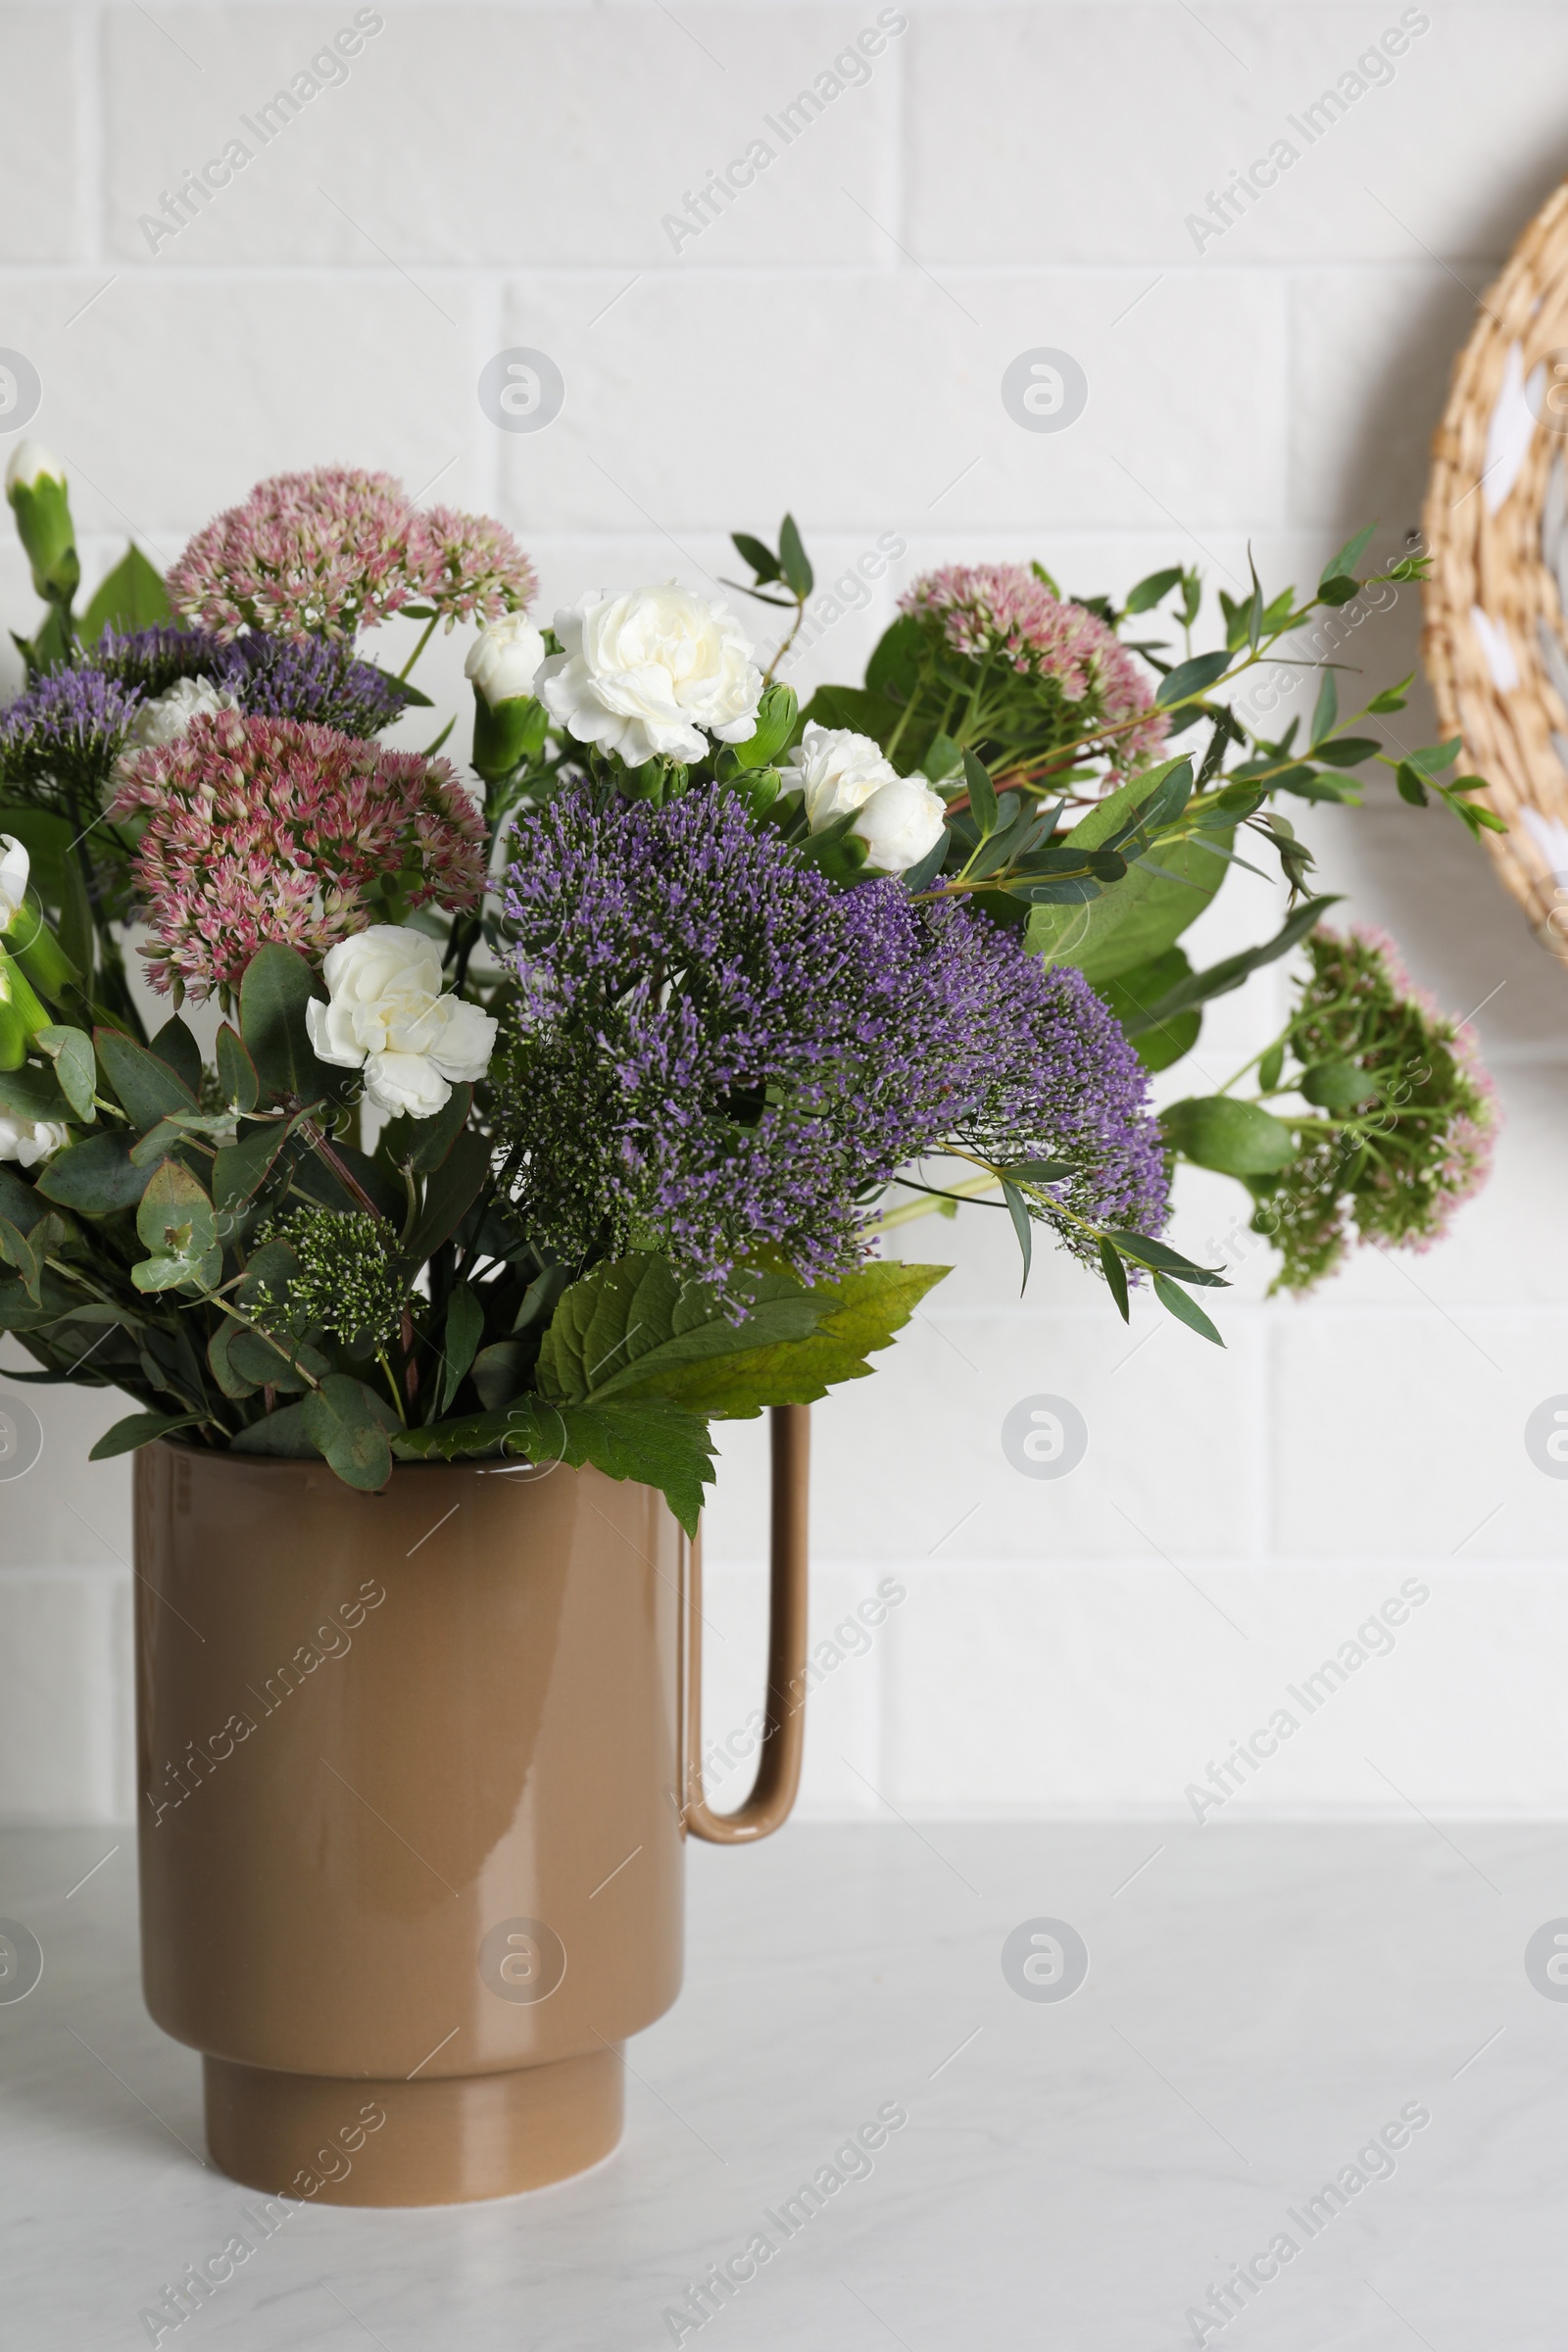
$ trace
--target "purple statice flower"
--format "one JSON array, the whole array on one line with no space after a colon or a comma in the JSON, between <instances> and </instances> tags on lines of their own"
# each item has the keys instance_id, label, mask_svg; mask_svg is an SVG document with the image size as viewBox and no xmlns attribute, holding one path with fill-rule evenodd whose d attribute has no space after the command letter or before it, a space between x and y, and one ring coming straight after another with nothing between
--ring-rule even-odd
<instances>
[{"instance_id":1,"label":"purple statice flower","mask_svg":"<svg viewBox=\"0 0 1568 2352\"><path fill-rule=\"evenodd\" d=\"M65 812L77 822L98 811L103 787L121 750L141 698L139 691L96 670L68 668L49 674L0 713L0 783L16 801Z\"/></svg>"},{"instance_id":2,"label":"purple statice flower","mask_svg":"<svg viewBox=\"0 0 1568 2352\"><path fill-rule=\"evenodd\" d=\"M345 735L368 739L399 716L406 702L396 680L369 663L355 660L349 647L340 641L249 633L220 648L212 669L217 681L234 695L247 713L292 718L328 726Z\"/></svg>"},{"instance_id":3,"label":"purple statice flower","mask_svg":"<svg viewBox=\"0 0 1568 2352\"><path fill-rule=\"evenodd\" d=\"M575 787L520 819L505 904L519 999L494 1074L496 1135L508 1152L516 1209L536 1241L575 1262L640 1246L663 1247L692 1274L723 1284L742 1260L771 1249L810 1281L862 1256L872 1200L899 1169L950 1143L994 1159L1056 1155L1072 1161L1073 1177L1032 1193L1035 1211L1079 1250L1092 1247L1072 1216L1148 1228L1163 1218L1166 1175L1138 1062L1112 1017L1076 972L1050 972L1009 935L962 909L916 907L894 878L839 891L733 797L698 788L662 808Z\"/></svg>"}]
</instances>

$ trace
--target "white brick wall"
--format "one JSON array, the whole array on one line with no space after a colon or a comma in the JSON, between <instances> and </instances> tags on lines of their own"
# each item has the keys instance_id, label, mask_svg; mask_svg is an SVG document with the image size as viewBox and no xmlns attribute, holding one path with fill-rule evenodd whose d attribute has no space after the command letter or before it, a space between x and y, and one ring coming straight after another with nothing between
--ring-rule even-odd
<instances>
[{"instance_id":1,"label":"white brick wall","mask_svg":"<svg viewBox=\"0 0 1568 2352\"><path fill-rule=\"evenodd\" d=\"M1250 536L1266 580L1313 574L1329 547L1375 514L1390 548L1417 518L1428 439L1475 295L1559 172L1568 19L1555 5L1097 0L1074 6L908 5L908 28L702 233L673 247L663 220L877 18L873 5L402 6L185 229L151 252L137 220L355 18L355 7L109 5L0 8L0 342L29 356L45 384L36 429L68 457L95 563L133 529L166 561L193 525L267 470L341 458L503 513L537 555L548 602L590 583L729 570L725 533L797 512L828 580L889 531L908 550L866 606L833 622L794 675L852 678L908 574L944 558L1038 554L1074 589L1117 588L1175 556L1239 581ZM1568 1381L1568 1256L1561 1248L1566 991L1453 824L1383 806L1308 822L1328 883L1401 937L1416 974L1480 1024L1510 1116L1492 1192L1435 1255L1364 1259L1308 1305L1265 1303L1265 1255L1243 1255L1218 1355L1141 1307L1126 1335L1099 1291L1059 1262L1041 1264L1022 1303L1005 1221L984 1209L910 1229L907 1250L957 1260L879 1377L817 1411L815 1619L825 1640L886 1577L904 1594L866 1646L846 1631L813 1706L806 1805L816 1814L1123 1809L1162 1814L1407 1578L1431 1589L1388 1656L1371 1658L1232 1805L1311 1813L1568 1808L1559 1692L1568 1652L1560 1564L1568 1493L1525 1457L1524 1417ZM125 1470L80 1466L104 1401L40 1392L49 1438L39 1470L0 1489L0 1811L28 1818L115 1818L128 1809ZM743 1722L760 1687L762 1431L733 1425L710 1534L710 1734ZM1254 209L1198 251L1186 220L1402 18L1412 35L1395 73L1321 133ZM563 415L535 436L492 430L474 397L483 362L514 343L550 352L567 383ZM1087 414L1058 436L1020 432L998 398L1005 363L1040 343L1073 352L1092 387ZM1071 1396L1090 1424L1088 1458L1059 1484L1018 1477L999 1446L1006 1409L1042 1391ZM1269 1023L1275 985L1218 1005L1179 1091L1224 1076ZM1226 1242L1241 1197L1218 1179L1186 1178L1178 1233L1194 1249ZM1242 877L1198 936L1214 955L1266 926L1271 893ZM1357 654L1374 684L1412 666L1419 615L1407 595ZM431 684L459 706L459 643L437 648ZM7 614L29 610L10 545L0 570Z\"/></svg>"}]
</instances>

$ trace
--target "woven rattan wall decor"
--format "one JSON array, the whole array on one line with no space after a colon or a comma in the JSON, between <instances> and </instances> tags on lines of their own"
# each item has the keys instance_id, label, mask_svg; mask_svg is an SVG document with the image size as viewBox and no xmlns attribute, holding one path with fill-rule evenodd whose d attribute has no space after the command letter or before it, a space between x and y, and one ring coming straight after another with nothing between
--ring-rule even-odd
<instances>
[{"instance_id":1,"label":"woven rattan wall decor","mask_svg":"<svg viewBox=\"0 0 1568 2352\"><path fill-rule=\"evenodd\" d=\"M1568 962L1568 185L1565 181L1528 227L1498 279L1484 297L1477 325L1456 364L1446 411L1435 437L1424 528L1434 566L1427 587L1423 653L1445 735L1463 735L1467 765L1488 780L1488 799L1510 830L1484 837L1506 885L1521 903L1540 941Z\"/></svg>"}]
</instances>

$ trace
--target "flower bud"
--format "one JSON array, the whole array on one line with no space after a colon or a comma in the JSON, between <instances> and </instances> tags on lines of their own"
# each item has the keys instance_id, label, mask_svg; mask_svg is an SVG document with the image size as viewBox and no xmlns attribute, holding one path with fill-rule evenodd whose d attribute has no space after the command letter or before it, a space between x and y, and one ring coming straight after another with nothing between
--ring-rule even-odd
<instances>
[{"instance_id":1,"label":"flower bud","mask_svg":"<svg viewBox=\"0 0 1568 2352\"><path fill-rule=\"evenodd\" d=\"M64 468L42 444L28 439L14 452L6 472L6 496L16 515L19 535L30 562L34 591L53 604L68 604L79 584L80 574Z\"/></svg>"},{"instance_id":2,"label":"flower bud","mask_svg":"<svg viewBox=\"0 0 1568 2352\"><path fill-rule=\"evenodd\" d=\"M464 672L474 685L478 696L491 710L514 699L531 696L538 668L547 656L543 634L519 612L510 612L482 629L468 652Z\"/></svg>"},{"instance_id":3,"label":"flower bud","mask_svg":"<svg viewBox=\"0 0 1568 2352\"><path fill-rule=\"evenodd\" d=\"M901 873L917 864L937 845L946 821L945 803L917 774L882 784L860 805L850 831L866 845L866 869L887 874Z\"/></svg>"}]
</instances>

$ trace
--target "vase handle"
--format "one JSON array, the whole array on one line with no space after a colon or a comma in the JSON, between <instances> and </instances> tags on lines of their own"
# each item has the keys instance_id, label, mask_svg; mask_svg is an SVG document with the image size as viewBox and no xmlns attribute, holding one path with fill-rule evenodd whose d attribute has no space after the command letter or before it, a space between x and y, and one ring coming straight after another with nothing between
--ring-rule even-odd
<instances>
[{"instance_id":1,"label":"vase handle","mask_svg":"<svg viewBox=\"0 0 1568 2352\"><path fill-rule=\"evenodd\" d=\"M688 1546L686 1587L685 1825L698 1838L715 1843L750 1843L769 1835L786 1821L798 1792L804 1747L805 1674L808 1633L809 1423L807 1405L790 1405L770 1409L770 1611L765 1725L760 1761L751 1792L735 1813L717 1814L710 1808L704 1788L701 1758L702 1669L701 1529Z\"/></svg>"}]
</instances>

